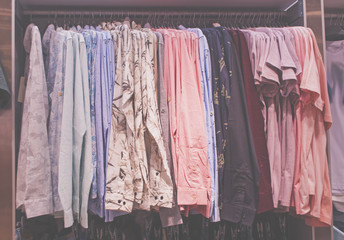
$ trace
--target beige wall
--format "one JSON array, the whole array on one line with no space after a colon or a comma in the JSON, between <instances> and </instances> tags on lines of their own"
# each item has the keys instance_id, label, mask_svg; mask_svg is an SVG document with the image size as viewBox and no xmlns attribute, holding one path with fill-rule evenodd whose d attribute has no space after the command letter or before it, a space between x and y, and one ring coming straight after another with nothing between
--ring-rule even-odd
<instances>
[{"instance_id":1,"label":"beige wall","mask_svg":"<svg viewBox=\"0 0 344 240\"><path fill-rule=\"evenodd\" d=\"M13 193L14 195L12 184L14 184L13 177L14 172L13 169L12 155L13 137L13 109L11 105L12 100L5 109L0 109L0 239L13 239L14 233L14 208L13 204L14 202ZM9 88L12 89L12 49L11 45L12 37L12 0L0 0L0 61L3 67L4 73L7 80Z\"/></svg>"}]
</instances>

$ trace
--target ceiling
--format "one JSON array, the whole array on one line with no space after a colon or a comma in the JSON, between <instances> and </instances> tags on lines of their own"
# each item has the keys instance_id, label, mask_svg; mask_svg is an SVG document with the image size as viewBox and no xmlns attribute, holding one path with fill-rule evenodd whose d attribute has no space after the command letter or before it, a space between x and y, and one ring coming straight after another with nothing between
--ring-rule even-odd
<instances>
[{"instance_id":1,"label":"ceiling","mask_svg":"<svg viewBox=\"0 0 344 240\"><path fill-rule=\"evenodd\" d=\"M297 0L187 0L189 1L181 0L95 0L27 0L19 0L24 9L32 8L53 7L122 7L183 7L204 8L208 7L217 8L221 7L232 8L271 8L284 10L294 3Z\"/></svg>"}]
</instances>

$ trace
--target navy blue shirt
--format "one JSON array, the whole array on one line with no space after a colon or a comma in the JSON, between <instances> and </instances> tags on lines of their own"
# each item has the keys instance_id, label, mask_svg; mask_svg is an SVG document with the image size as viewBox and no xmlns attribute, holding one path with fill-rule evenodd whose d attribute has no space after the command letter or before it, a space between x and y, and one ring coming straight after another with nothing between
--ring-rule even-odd
<instances>
[{"instance_id":1,"label":"navy blue shirt","mask_svg":"<svg viewBox=\"0 0 344 240\"><path fill-rule=\"evenodd\" d=\"M248 114L243 78L239 60L233 40L228 32L225 28L219 27L220 28L204 29L204 33L208 40L210 47L212 62L215 120L216 126L218 155L220 196L221 218L225 220L246 225L252 225L255 216L258 199L258 187L260 175L251 132Z\"/></svg>"}]
</instances>

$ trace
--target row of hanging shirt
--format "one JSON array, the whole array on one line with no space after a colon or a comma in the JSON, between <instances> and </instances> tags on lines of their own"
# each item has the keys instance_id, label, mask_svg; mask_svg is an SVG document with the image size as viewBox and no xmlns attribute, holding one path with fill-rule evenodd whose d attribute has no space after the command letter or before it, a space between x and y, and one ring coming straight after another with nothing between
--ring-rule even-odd
<instances>
[{"instance_id":1,"label":"row of hanging shirt","mask_svg":"<svg viewBox=\"0 0 344 240\"><path fill-rule=\"evenodd\" d=\"M247 30L236 30L219 27L199 29L149 29L126 21L122 23L105 23L97 27L74 27L67 31L50 25L44 34L42 43L38 27L32 24L27 27L23 44L27 53L26 72L27 80L18 163L16 207L24 209L28 218L48 214L64 217L65 227L71 226L76 218L86 229L88 209L108 221L137 209L158 210L164 227L183 223L180 214L199 213L215 222L223 220L251 225L256 214L274 209L302 215L310 225L331 225L332 208L326 152L326 130L332 123L322 59L311 29L301 27L283 28L259 28Z\"/></svg>"}]
</instances>

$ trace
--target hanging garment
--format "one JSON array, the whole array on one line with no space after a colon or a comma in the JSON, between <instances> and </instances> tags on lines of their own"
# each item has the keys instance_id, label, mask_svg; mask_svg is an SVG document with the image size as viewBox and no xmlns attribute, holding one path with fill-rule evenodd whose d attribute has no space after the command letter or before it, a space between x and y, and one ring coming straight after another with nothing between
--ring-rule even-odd
<instances>
[{"instance_id":1,"label":"hanging garment","mask_svg":"<svg viewBox=\"0 0 344 240\"><path fill-rule=\"evenodd\" d=\"M142 33L145 33L147 39L143 43L146 49L145 60L146 68L145 66L147 76L146 80L147 90L146 94L147 104L146 117L144 118L146 127L145 138L149 168L149 189L146 193L150 198L150 205L154 207L164 207L171 208L173 200L173 187L169 167L167 162L166 151L164 145L159 114L157 99L157 91L154 76L154 47L153 43L156 42L154 33L148 29L144 29Z\"/></svg>"},{"instance_id":2,"label":"hanging garment","mask_svg":"<svg viewBox=\"0 0 344 240\"><path fill-rule=\"evenodd\" d=\"M198 49L198 38L195 34L184 31L170 30L157 30L164 35L165 42L164 81L168 98L169 106L172 156L174 163L174 171L177 188L178 205L182 206L181 208L187 216L189 209L194 208L203 215L209 217L211 190L211 182L207 152L207 146L205 124L204 118L199 119L199 116L204 116L204 111L200 81L197 81L200 77ZM193 106L191 110L186 106ZM188 45L193 48L185 48ZM183 89L183 91L177 91L177 89Z\"/></svg>"},{"instance_id":3,"label":"hanging garment","mask_svg":"<svg viewBox=\"0 0 344 240\"><path fill-rule=\"evenodd\" d=\"M97 187L92 185L92 190L91 194L97 193L97 197L90 199L89 204L89 208L92 213L96 214L101 217L104 217L105 211L104 205L105 185L105 161L104 163L105 155L104 144L103 131L104 133L103 119L107 119L103 116L103 112L107 110L102 104L102 85L103 79L105 85L105 78L102 67L106 67L105 53L102 51L107 48L103 46L106 42L102 33L91 28L90 32L95 35L95 41L96 41L94 61L95 62L94 71L94 115L95 115L94 119L95 123L96 155L97 157L95 165L96 165L96 183Z\"/></svg>"},{"instance_id":4,"label":"hanging garment","mask_svg":"<svg viewBox=\"0 0 344 240\"><path fill-rule=\"evenodd\" d=\"M91 189L91 195L90 195L92 199L96 198L98 193L97 184L97 138L96 134L95 111L95 64L97 44L97 34L93 31L87 30L82 32L86 43L87 56L88 64L88 72L90 95L90 100L91 122L92 148L92 153L93 175ZM87 25L85 29L90 29Z\"/></svg>"},{"instance_id":5,"label":"hanging garment","mask_svg":"<svg viewBox=\"0 0 344 240\"><path fill-rule=\"evenodd\" d=\"M54 213L54 202L52 194L51 169L49 150L48 132L47 127L49 111L48 95L47 88L42 49L41 37L38 27L31 23L26 30L24 40L24 47L27 54L25 69L25 75L27 84L24 101L21 137L18 160L16 198L16 207L24 209L28 218Z\"/></svg>"},{"instance_id":6,"label":"hanging garment","mask_svg":"<svg viewBox=\"0 0 344 240\"><path fill-rule=\"evenodd\" d=\"M343 152L342 141L344 126L342 121L344 112L342 107L344 102L343 85L344 68L342 63L344 58L344 41L334 41L332 42L328 41L326 45L327 73L327 81L331 107L331 112L333 119L333 125L329 132L331 161L331 179L332 197L333 203L337 210L344 213L344 184L343 175L344 163L341 158Z\"/></svg>"},{"instance_id":7,"label":"hanging garment","mask_svg":"<svg viewBox=\"0 0 344 240\"><path fill-rule=\"evenodd\" d=\"M59 161L58 163L59 158L61 137L61 127L63 107L63 93L64 87L65 67L66 69L65 62L66 54L65 50L66 42L66 36L60 32L56 32L53 25L49 25L43 36L42 42L45 55L45 65L47 80L47 84L49 104L50 112L48 126L49 149L51 166L52 182L53 191L52 193L54 201L54 212L56 213L63 210L58 191L58 177L59 167L58 169Z\"/></svg>"},{"instance_id":8,"label":"hanging garment","mask_svg":"<svg viewBox=\"0 0 344 240\"><path fill-rule=\"evenodd\" d=\"M225 158L225 153L228 146L227 141L229 133L228 124L228 115L230 104L230 81L231 79L226 65L224 61L224 56L220 48L220 42L219 38L216 33L213 29L203 29L202 31L206 37L209 44L211 58L212 78L213 99L214 105L215 124L216 132L217 160L218 173L219 195L219 205L221 206L222 202L224 189L223 184L223 170Z\"/></svg>"},{"instance_id":9,"label":"hanging garment","mask_svg":"<svg viewBox=\"0 0 344 240\"><path fill-rule=\"evenodd\" d=\"M315 226L330 224L330 220L332 215L332 206L327 163L326 148L326 137L325 130L331 126L332 120L329 105L324 68L321 58L320 52L316 44L315 38L310 30L302 28L291 29L296 42L302 41L302 45L297 46L297 52L303 71L300 78L301 99L300 110L296 116L298 120L296 127L298 148L299 156L296 154L296 167L294 185L295 206L298 214L310 214L306 219L306 223Z\"/></svg>"},{"instance_id":10,"label":"hanging garment","mask_svg":"<svg viewBox=\"0 0 344 240\"><path fill-rule=\"evenodd\" d=\"M300 96L297 83L297 77L302 71L300 64L295 51L295 44L292 33L285 29L277 29L282 34L279 34L279 39L281 62L281 71L282 81L280 81L281 88L280 92L281 96L281 112L280 121L281 143L282 164L281 165L282 172L281 177L281 187L279 199L280 208L290 207L292 192L292 184L294 176L296 146L296 142L294 129L293 107L299 100L299 96Z\"/></svg>"},{"instance_id":11,"label":"hanging garment","mask_svg":"<svg viewBox=\"0 0 344 240\"><path fill-rule=\"evenodd\" d=\"M123 169L112 169L116 164L109 161L108 175L107 178L112 180L121 181L120 178L115 179L114 176L122 172L129 171L134 178L127 181L132 181L133 188L129 187L126 191L131 192L125 196L134 196L133 202L129 202L123 201L123 207L119 208L113 205L113 194L110 189L115 185L108 181L107 195L106 198L111 200L106 208L109 209L131 212L133 208L149 210L152 206L172 208L173 190L169 167L167 163L166 154L163 141L160 121L158 113L156 86L154 74L154 66L155 58L153 42L157 43L155 35L150 29L136 30L130 30L127 25L122 25L117 33L125 35L117 38L125 41L116 43L118 49L117 57L121 54L124 58L116 60L119 62L118 71L123 71L117 74L116 82L123 90L122 99L115 96L114 101L118 101L118 109L123 112L126 122L126 130L123 134L123 138L127 138L128 154L130 161L127 170ZM112 131L117 141L117 134L116 129ZM121 193L121 188L116 188L117 193ZM117 204L122 202L122 199L118 199ZM114 155L109 152L110 159ZM122 83L118 82L123 78ZM123 64L128 66L123 68ZM123 158L123 150L121 155Z\"/></svg>"},{"instance_id":12,"label":"hanging garment","mask_svg":"<svg viewBox=\"0 0 344 240\"><path fill-rule=\"evenodd\" d=\"M260 174L252 137L250 125L248 117L247 105L245 96L243 78L238 56L236 51L234 42L229 33L225 28L221 28L217 31L221 32L225 55L225 61L229 68L229 74L231 78L230 95L231 98L228 116L229 121L228 126L230 134L228 140L229 148L227 148L229 158L225 159L224 170L224 189L225 189L221 214L222 219L236 223L240 223L248 226L252 225L257 207L258 197L258 187ZM226 92L225 94L226 98L228 96Z\"/></svg>"},{"instance_id":13,"label":"hanging garment","mask_svg":"<svg viewBox=\"0 0 344 240\"><path fill-rule=\"evenodd\" d=\"M116 41L116 51L117 55L116 72L116 78L115 82L113 103L112 124L110 133L109 152L109 159L106 177L106 189L105 208L108 209L130 212L133 206L134 200L134 173L139 174L136 181L140 182L141 175L138 172L136 168L131 172L132 165L129 157L130 153L128 139L133 133L133 126L134 122L132 104L129 102L131 98L125 98L125 92L132 91L133 85L128 83L128 79L124 79L129 75L124 73L129 71L129 64L128 60L130 55L129 48L131 45L131 39L128 26L124 24L115 32L118 34ZM126 106L127 117L124 110Z\"/></svg>"},{"instance_id":14,"label":"hanging garment","mask_svg":"<svg viewBox=\"0 0 344 240\"><path fill-rule=\"evenodd\" d=\"M259 165L260 170L259 195L259 199L257 207L257 213L260 213L271 210L273 208L272 197L271 182L269 158L267 149L267 145L265 137L264 128L264 120L262 114L260 110L259 97L255 88L251 68L249 57L248 49L244 34L240 31L230 31L232 37L235 42L236 48L241 60L241 67L243 72L243 76L245 87L245 93L250 123L254 144L256 154Z\"/></svg>"},{"instance_id":15,"label":"hanging garment","mask_svg":"<svg viewBox=\"0 0 344 240\"><path fill-rule=\"evenodd\" d=\"M72 212L76 213L76 217L83 227L87 228L88 197L93 176L92 157L90 109L88 72L87 69L87 55L85 42L82 35L74 32L60 30L67 36L66 75L65 80L64 97L61 130L61 141L59 159L59 169L63 169L66 171L59 171L59 180L58 187L61 201L64 211L65 227L71 227L74 221Z\"/></svg>"},{"instance_id":16,"label":"hanging garment","mask_svg":"<svg viewBox=\"0 0 344 240\"><path fill-rule=\"evenodd\" d=\"M213 91L212 86L210 56L208 43L206 38L200 29L194 28L189 28L186 30L196 33L199 39L199 59L201 74L201 79L202 95L204 103L205 111L205 116L208 144L208 155L209 165L211 176L211 184L212 188L211 201L210 213L211 219L214 222L220 221L219 205L218 200L218 180L217 165L216 144L215 121L213 101Z\"/></svg>"},{"instance_id":17,"label":"hanging garment","mask_svg":"<svg viewBox=\"0 0 344 240\"><path fill-rule=\"evenodd\" d=\"M171 172L171 177L173 184L173 197L172 208L160 208L159 211L162 226L167 227L177 225L183 223L182 219L177 202L177 195L176 186L174 178L173 165L170 148L171 141L170 136L170 131L169 118L168 105L165 87L164 80L164 50L165 46L163 37L160 32L154 32L157 37L158 45L158 59L157 63L158 71L158 96L159 110L160 120L164 145L166 152L167 161L169 168Z\"/></svg>"},{"instance_id":18,"label":"hanging garment","mask_svg":"<svg viewBox=\"0 0 344 240\"><path fill-rule=\"evenodd\" d=\"M311 215L314 216L320 208L320 219L315 218L307 219L305 222L313 226L318 226L331 225L332 217L332 201L329 171L326 149L327 140L326 137L326 131L332 126L332 117L331 113L327 87L326 74L320 51L314 34L311 29L307 28L313 44L313 49L315 57L316 65L319 70L320 92L320 97L323 103L321 111L317 111L316 123L314 131L313 148L315 159L315 165L317 184L321 186L321 182L323 185L323 189L318 188L314 200L311 206Z\"/></svg>"}]
</instances>

